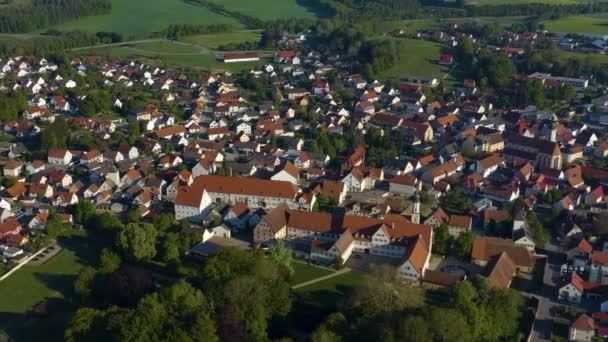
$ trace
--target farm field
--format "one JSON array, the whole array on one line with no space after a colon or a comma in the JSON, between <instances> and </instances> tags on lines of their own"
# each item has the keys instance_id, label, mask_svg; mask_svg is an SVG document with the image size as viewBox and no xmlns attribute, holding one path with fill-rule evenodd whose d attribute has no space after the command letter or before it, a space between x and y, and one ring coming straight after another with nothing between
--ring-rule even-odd
<instances>
[{"instance_id":1,"label":"farm field","mask_svg":"<svg viewBox=\"0 0 608 342\"><path fill-rule=\"evenodd\" d=\"M262 59L258 62L236 63L224 63L218 60L216 56L203 51L199 47L180 45L173 42L162 42L131 44L119 46L92 48L77 51L81 55L99 55L109 57L128 57L142 61L170 66L182 67L193 67L216 71L226 70L236 72L248 70L254 66L264 62Z\"/></svg>"},{"instance_id":2,"label":"farm field","mask_svg":"<svg viewBox=\"0 0 608 342\"><path fill-rule=\"evenodd\" d=\"M315 17L315 13L297 3L299 2L295 0L222 0L216 0L216 3L224 5L226 8L266 20L294 17L301 18L306 17L311 18Z\"/></svg>"},{"instance_id":3,"label":"farm field","mask_svg":"<svg viewBox=\"0 0 608 342\"><path fill-rule=\"evenodd\" d=\"M547 30L554 32L586 33L599 34L608 34L608 15L604 14L602 15L572 16L558 19L556 20L548 20L543 22Z\"/></svg>"},{"instance_id":4,"label":"farm field","mask_svg":"<svg viewBox=\"0 0 608 342\"><path fill-rule=\"evenodd\" d=\"M210 49L217 49L223 45L230 44L236 44L250 42L257 42L260 40L260 36L257 32L253 31L242 31L240 32L233 32L223 33L209 34L190 36L183 37L181 40L190 43L194 44L208 47Z\"/></svg>"},{"instance_id":5,"label":"farm field","mask_svg":"<svg viewBox=\"0 0 608 342\"><path fill-rule=\"evenodd\" d=\"M387 79L398 80L409 76L424 77L441 77L448 72L448 67L437 64L437 60L445 47L438 43L418 40L404 39L400 53L400 59L398 64L380 73L378 77Z\"/></svg>"},{"instance_id":6,"label":"farm field","mask_svg":"<svg viewBox=\"0 0 608 342\"><path fill-rule=\"evenodd\" d=\"M112 0L112 13L107 15L93 16L84 17L51 27L61 31L83 30L92 32L105 31L121 33L126 40L148 37L165 29L171 24L208 24L229 23L233 24L238 28L242 27L235 19L215 13L202 6L187 3L181 0Z\"/></svg>"}]
</instances>

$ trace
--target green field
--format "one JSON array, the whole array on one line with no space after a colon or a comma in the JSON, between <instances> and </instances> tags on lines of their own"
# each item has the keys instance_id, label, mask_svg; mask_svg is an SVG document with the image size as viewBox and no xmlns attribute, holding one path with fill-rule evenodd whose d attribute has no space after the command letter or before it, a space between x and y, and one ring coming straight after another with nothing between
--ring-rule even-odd
<instances>
[{"instance_id":1,"label":"green field","mask_svg":"<svg viewBox=\"0 0 608 342\"><path fill-rule=\"evenodd\" d=\"M217 56L202 51L200 47L181 45L177 43L167 42L163 42L128 44L117 46L96 48L92 48L77 51L77 55L97 55L109 57L131 58L135 60L144 61L156 64L177 67L191 67L200 68L217 71L225 70L235 72L248 70L257 65L264 63L265 61L241 63L224 63L218 60Z\"/></svg>"},{"instance_id":2,"label":"green field","mask_svg":"<svg viewBox=\"0 0 608 342\"><path fill-rule=\"evenodd\" d=\"M308 9L298 4L296 0L216 0L215 2L223 5L228 9L236 11L265 20L273 20L283 18L295 17L300 18L305 17L312 18L316 15Z\"/></svg>"},{"instance_id":3,"label":"green field","mask_svg":"<svg viewBox=\"0 0 608 342\"><path fill-rule=\"evenodd\" d=\"M548 20L544 22L546 29L552 32L586 33L601 34L608 34L608 15L604 14L603 15L573 16L562 18L555 20Z\"/></svg>"},{"instance_id":4,"label":"green field","mask_svg":"<svg viewBox=\"0 0 608 342\"><path fill-rule=\"evenodd\" d=\"M81 238L73 237L63 243L65 247L62 251L44 264L35 266L26 265L0 284L0 331L5 331L11 336L18 340L29 340L42 338L53 341L61 339L72 310L70 306L73 284L80 269L96 258L96 253L95 249L83 244ZM50 315L42 319L27 319L23 314L27 313L33 306L49 298L68 299L68 303L64 301L53 309ZM30 329L23 329L26 325Z\"/></svg>"},{"instance_id":5,"label":"green field","mask_svg":"<svg viewBox=\"0 0 608 342\"><path fill-rule=\"evenodd\" d=\"M571 57L577 58L583 61L587 61L591 64L608 64L608 55L595 54L589 53L578 52L568 51L559 51L558 54L565 58L573 58Z\"/></svg>"},{"instance_id":6,"label":"green field","mask_svg":"<svg viewBox=\"0 0 608 342\"><path fill-rule=\"evenodd\" d=\"M313 265L309 265L305 263L297 261L293 261L293 267L295 272L291 281L295 285L296 285L318 278L334 273L333 271L328 269L317 267Z\"/></svg>"},{"instance_id":7,"label":"green field","mask_svg":"<svg viewBox=\"0 0 608 342\"><path fill-rule=\"evenodd\" d=\"M178 42L166 41L158 41L154 42L150 42L133 44L128 44L123 47L128 48L134 50L140 50L145 52L176 55L180 54L189 55L196 55L201 53L201 49L190 45L183 45Z\"/></svg>"},{"instance_id":8,"label":"green field","mask_svg":"<svg viewBox=\"0 0 608 342\"><path fill-rule=\"evenodd\" d=\"M73 21L54 26L53 28L62 31L68 31L77 30L94 32L103 31L117 32L123 35L125 39L148 37L166 28L171 24L206 24L229 23L241 27L235 19L215 13L204 7L190 4L180 0L112 0L112 9L111 14L105 15L83 17Z\"/></svg>"},{"instance_id":9,"label":"green field","mask_svg":"<svg viewBox=\"0 0 608 342\"><path fill-rule=\"evenodd\" d=\"M232 17L211 11L205 7L183 0L112 0L112 12L107 15L82 17L78 19L57 25L51 28L63 31L70 31L77 30L95 32L101 31L116 32L122 34L126 40L148 37L156 35L171 24L208 24L231 23L238 29L243 28L242 24ZM229 9L234 10L266 20L293 17L315 17L315 13L304 7L299 5L296 0L217 0Z\"/></svg>"},{"instance_id":10,"label":"green field","mask_svg":"<svg viewBox=\"0 0 608 342\"><path fill-rule=\"evenodd\" d=\"M512 4L516 5L518 4L541 3L554 5L567 4L574 4L581 3L584 1L572 0L469 0L465 2L469 5L497 5Z\"/></svg>"},{"instance_id":11,"label":"green field","mask_svg":"<svg viewBox=\"0 0 608 342\"><path fill-rule=\"evenodd\" d=\"M250 42L259 42L260 38L259 33L250 31L241 31L239 32L234 32L188 36L182 38L183 41L199 45L205 46L211 49L217 49L223 45L232 44L236 44Z\"/></svg>"},{"instance_id":12,"label":"green field","mask_svg":"<svg viewBox=\"0 0 608 342\"><path fill-rule=\"evenodd\" d=\"M403 41L398 64L380 73L378 77L386 79L399 80L409 76L426 77L441 77L448 72L448 67L437 64L438 59L445 47L437 43L425 41L408 39Z\"/></svg>"}]
</instances>

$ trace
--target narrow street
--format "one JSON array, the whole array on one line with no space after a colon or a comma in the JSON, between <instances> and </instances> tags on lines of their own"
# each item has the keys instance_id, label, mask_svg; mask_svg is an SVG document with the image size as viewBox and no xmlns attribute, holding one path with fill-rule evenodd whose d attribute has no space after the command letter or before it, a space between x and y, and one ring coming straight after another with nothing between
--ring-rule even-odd
<instances>
[{"instance_id":1,"label":"narrow street","mask_svg":"<svg viewBox=\"0 0 608 342\"><path fill-rule=\"evenodd\" d=\"M538 293L530 293L539 300L536 316L532 329L531 337L530 341L550 341L556 307L560 305L557 301L557 288L560 277L560 268L564 256L557 245L548 244L546 252L548 256L543 279L543 285Z\"/></svg>"}]
</instances>

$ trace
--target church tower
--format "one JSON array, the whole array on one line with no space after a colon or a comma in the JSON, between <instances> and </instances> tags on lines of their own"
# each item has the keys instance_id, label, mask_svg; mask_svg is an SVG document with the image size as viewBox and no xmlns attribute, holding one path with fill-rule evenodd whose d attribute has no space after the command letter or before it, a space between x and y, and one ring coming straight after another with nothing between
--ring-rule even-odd
<instances>
[{"instance_id":1,"label":"church tower","mask_svg":"<svg viewBox=\"0 0 608 342\"><path fill-rule=\"evenodd\" d=\"M418 193L417 192L414 196L413 203L413 210L411 215L411 219L412 223L420 224L420 197Z\"/></svg>"}]
</instances>

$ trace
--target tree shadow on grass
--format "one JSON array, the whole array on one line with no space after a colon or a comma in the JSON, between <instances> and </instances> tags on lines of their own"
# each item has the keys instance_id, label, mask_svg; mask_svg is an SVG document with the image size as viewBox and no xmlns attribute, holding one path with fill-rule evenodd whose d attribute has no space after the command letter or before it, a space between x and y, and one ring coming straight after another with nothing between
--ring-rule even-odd
<instances>
[{"instance_id":1,"label":"tree shadow on grass","mask_svg":"<svg viewBox=\"0 0 608 342\"><path fill-rule=\"evenodd\" d=\"M11 341L34 341L43 340L49 342L60 341L64 341L64 331L68 326L76 309L73 305L62 299L48 298L41 302L49 303L48 308L48 312L42 315L31 312L21 314L17 313L0 313L0 342Z\"/></svg>"},{"instance_id":2,"label":"tree shadow on grass","mask_svg":"<svg viewBox=\"0 0 608 342\"><path fill-rule=\"evenodd\" d=\"M69 300L73 295L73 285L77 277L76 275L58 274L52 274L48 273L36 272L34 274L35 278L43 284L49 289L53 292L62 295L60 296ZM50 297L55 298L55 295Z\"/></svg>"},{"instance_id":3,"label":"tree shadow on grass","mask_svg":"<svg viewBox=\"0 0 608 342\"><path fill-rule=\"evenodd\" d=\"M72 252L76 255L77 259L76 261L84 266L89 266L96 267L99 263L99 255L102 248L100 244L92 242L93 240L85 236L70 236L68 237L59 237L57 240L58 244L64 249Z\"/></svg>"}]
</instances>

